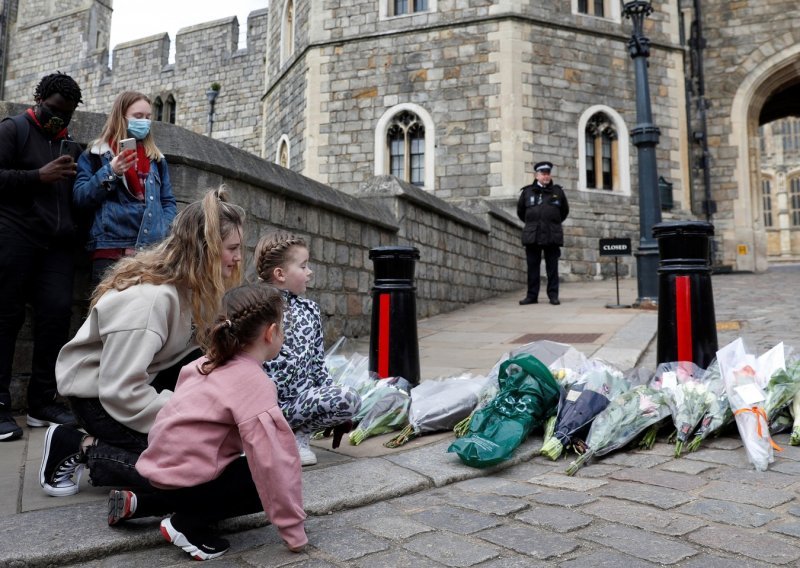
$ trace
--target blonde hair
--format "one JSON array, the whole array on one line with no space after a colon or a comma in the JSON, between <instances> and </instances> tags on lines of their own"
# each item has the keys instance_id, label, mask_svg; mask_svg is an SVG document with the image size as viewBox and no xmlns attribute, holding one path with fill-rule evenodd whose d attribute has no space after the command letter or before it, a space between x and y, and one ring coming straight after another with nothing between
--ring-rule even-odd
<instances>
[{"instance_id":1,"label":"blonde hair","mask_svg":"<svg viewBox=\"0 0 800 568\"><path fill-rule=\"evenodd\" d=\"M210 323L216 318L224 292L241 282L241 263L236 265L230 278L223 278L221 260L223 241L235 231L242 231L245 215L243 208L229 202L225 185L206 193L202 200L190 204L176 216L170 233L165 240L152 248L144 250L131 257L121 259L93 292L90 310L105 293L112 289L121 291L139 284L173 284L183 296L190 299L194 324L198 330L198 342L203 346Z\"/></svg>"},{"instance_id":2,"label":"blonde hair","mask_svg":"<svg viewBox=\"0 0 800 568\"><path fill-rule=\"evenodd\" d=\"M141 100L145 101L152 107L151 100L143 93L132 91L125 91L116 97L99 138L93 141L90 146L100 145L106 142L113 147L122 139L128 138L126 113L133 104ZM151 130L142 141L147 157L152 160L160 161L163 155L156 145Z\"/></svg>"},{"instance_id":3,"label":"blonde hair","mask_svg":"<svg viewBox=\"0 0 800 568\"><path fill-rule=\"evenodd\" d=\"M223 365L258 337L263 327L275 324L281 327L284 305L283 299L278 289L264 283L254 283L237 287L226 292L222 300L222 313L209 331L206 354L207 360L199 366L200 373L206 375L218 367Z\"/></svg>"},{"instance_id":4,"label":"blonde hair","mask_svg":"<svg viewBox=\"0 0 800 568\"><path fill-rule=\"evenodd\" d=\"M308 248L306 242L303 238L288 232L279 230L267 234L260 239L255 249L255 262L256 272L259 278L265 282L271 282L272 280L275 268L282 267L289 261L290 257L291 248L296 246Z\"/></svg>"}]
</instances>

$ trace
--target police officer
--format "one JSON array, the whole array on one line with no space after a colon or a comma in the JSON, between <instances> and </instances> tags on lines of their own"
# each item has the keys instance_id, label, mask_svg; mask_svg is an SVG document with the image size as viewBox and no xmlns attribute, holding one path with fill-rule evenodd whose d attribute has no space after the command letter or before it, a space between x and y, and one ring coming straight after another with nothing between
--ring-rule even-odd
<instances>
[{"instance_id":1,"label":"police officer","mask_svg":"<svg viewBox=\"0 0 800 568\"><path fill-rule=\"evenodd\" d=\"M536 182L522 188L517 207L517 215L525 224L522 234L522 243L525 247L528 273L528 285L526 297L519 301L520 305L537 304L540 284L540 267L542 255L544 255L547 279L547 293L551 305L559 305L558 259L560 255L560 248L563 244L563 235L562 222L567 218L569 211L568 202L562 187L553 183L551 178L552 162L544 161L534 164Z\"/></svg>"}]
</instances>

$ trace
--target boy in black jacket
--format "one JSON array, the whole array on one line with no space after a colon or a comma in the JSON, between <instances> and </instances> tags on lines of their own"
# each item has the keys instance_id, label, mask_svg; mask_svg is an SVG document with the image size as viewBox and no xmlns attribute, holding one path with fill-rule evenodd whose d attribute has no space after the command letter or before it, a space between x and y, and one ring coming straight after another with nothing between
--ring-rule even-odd
<instances>
[{"instance_id":1,"label":"boy in black jacket","mask_svg":"<svg viewBox=\"0 0 800 568\"><path fill-rule=\"evenodd\" d=\"M81 89L71 77L60 72L44 77L36 87L34 95L35 105L24 113L0 122L0 442L22 437L22 429L18 427L11 414L10 382L17 335L24 321L26 303L33 307L33 362L28 388L28 425L34 427L76 423L66 407L56 401L57 392L54 371L56 358L68 335L72 305L74 224L71 213L71 195L76 165L71 155L60 156L60 141L68 138L67 126L81 98Z\"/></svg>"}]
</instances>

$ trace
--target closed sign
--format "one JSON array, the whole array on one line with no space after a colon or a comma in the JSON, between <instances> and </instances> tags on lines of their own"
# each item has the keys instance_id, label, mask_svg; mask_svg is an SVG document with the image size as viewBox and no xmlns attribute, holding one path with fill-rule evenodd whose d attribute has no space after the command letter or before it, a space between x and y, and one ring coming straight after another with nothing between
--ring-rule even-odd
<instances>
[{"instance_id":1,"label":"closed sign","mask_svg":"<svg viewBox=\"0 0 800 568\"><path fill-rule=\"evenodd\" d=\"M631 238L610 238L608 239L599 239L600 247L599 252L601 256L626 256L632 254L631 242Z\"/></svg>"}]
</instances>

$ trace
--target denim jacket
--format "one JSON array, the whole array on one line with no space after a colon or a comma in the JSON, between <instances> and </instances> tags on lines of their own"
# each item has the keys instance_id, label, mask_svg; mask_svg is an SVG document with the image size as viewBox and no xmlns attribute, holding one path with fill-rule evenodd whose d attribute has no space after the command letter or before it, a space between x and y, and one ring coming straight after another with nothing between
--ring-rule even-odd
<instances>
[{"instance_id":1,"label":"denim jacket","mask_svg":"<svg viewBox=\"0 0 800 568\"><path fill-rule=\"evenodd\" d=\"M166 160L162 157L160 164L151 159L150 170L145 182L145 192L144 201L138 200L129 190L125 179L114 176L110 163L113 156L107 144L92 146L80 156L77 166L77 175L73 189L73 202L77 208L94 212L87 245L87 250L122 248L141 248L157 243L166 237L178 210L172 190ZM94 171L97 158L90 157L90 152L100 158L101 167Z\"/></svg>"}]
</instances>

